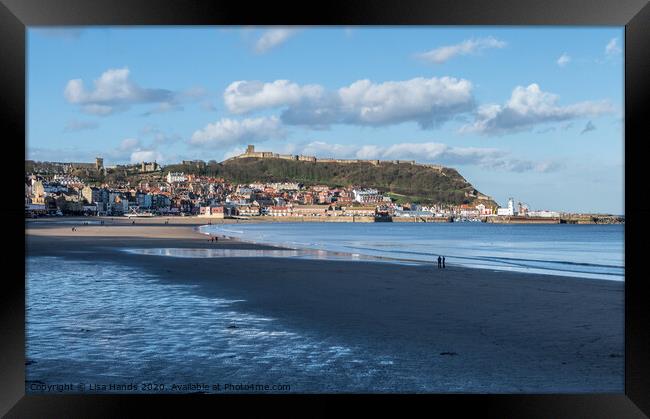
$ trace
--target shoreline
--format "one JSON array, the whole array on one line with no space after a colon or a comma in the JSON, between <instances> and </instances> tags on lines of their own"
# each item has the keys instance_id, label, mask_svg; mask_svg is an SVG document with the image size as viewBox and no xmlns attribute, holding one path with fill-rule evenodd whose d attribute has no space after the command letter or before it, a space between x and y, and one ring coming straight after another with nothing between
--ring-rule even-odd
<instances>
[{"instance_id":1,"label":"shoreline","mask_svg":"<svg viewBox=\"0 0 650 419\"><path fill-rule=\"evenodd\" d=\"M237 300L241 310L276 319L289 328L354 347L367 348L369 353L390 356L396 364L386 367L386 381L394 380L397 387L415 392L413 376L432 380L443 387L456 381L465 382L470 392L622 392L624 388L623 333L624 284L619 282L485 270L452 266L442 270L429 266L408 266L368 261L359 262L258 257L191 259L130 254L119 249L174 247L184 248L273 249L278 248L225 239L212 243L189 225L137 226L127 230L124 225L82 226L74 234L68 226L27 224L27 256L58 256L66 259L131 266L157 276L163 285L183 284L196 286L195 292L199 295Z\"/></svg>"},{"instance_id":2,"label":"shoreline","mask_svg":"<svg viewBox=\"0 0 650 419\"><path fill-rule=\"evenodd\" d=\"M273 246L279 249L288 249L309 252L317 251L337 257L346 256L349 258L360 257L369 261L375 261L389 263L432 266L436 265L436 260L426 260L395 256L384 256L373 254L367 254L355 252L326 249L311 249L305 246L298 246L287 243L271 243L259 241L233 236L228 236L222 235L230 239L252 244L267 246ZM573 271L561 271L549 269L530 267L525 269L509 268L502 266L486 267L488 266L472 266L469 264L454 261L450 265L448 261L447 266L455 266L469 269L492 270L502 272L515 272L525 274L529 274L557 276L563 276L573 278L609 281L624 282L624 276L620 277L618 274L596 273ZM198 231L201 227L218 227L219 224L203 225L197 228ZM454 260L467 258L467 256L455 256Z\"/></svg>"},{"instance_id":3,"label":"shoreline","mask_svg":"<svg viewBox=\"0 0 650 419\"><path fill-rule=\"evenodd\" d=\"M217 236L235 243L241 243L256 246L261 246L265 249L292 250L303 252L307 257L311 254L320 254L319 259L326 259L357 262L362 261L382 263L392 263L400 265L412 265L435 266L437 262L425 260L402 257L385 256L346 251L319 249L313 249L280 243L266 243L242 238L225 234L218 234ZM529 268L525 270L513 268L508 269L501 266L473 266L467 264L452 262L451 265L447 261L447 265L470 269L518 273L529 275L557 276L578 279L624 282L624 277L619 279L616 274L595 273L568 271L557 273L559 271L539 268ZM144 227L163 226L168 228L162 237L167 237L167 232L172 228L187 226L192 226L192 230L198 234L206 236L210 233L201 232L199 228L223 225L231 225L244 224L263 224L255 221L228 219L212 224L205 224L206 218L202 217L177 217L183 222L164 224L168 220L175 220L172 216L147 218L143 220L136 220L135 227ZM68 220L62 219L54 219L46 221L27 221L26 224L34 223L39 226L43 225L54 226L67 225L87 228L94 225L101 228L112 226L132 227L133 220L116 217L76 217ZM100 226L99 223L103 220L105 224ZM90 225L83 225L89 221ZM94 234L100 233L95 230Z\"/></svg>"},{"instance_id":4,"label":"shoreline","mask_svg":"<svg viewBox=\"0 0 650 419\"><path fill-rule=\"evenodd\" d=\"M581 217L549 218L541 217L525 218L507 216L499 217L485 217L478 221L460 220L454 221L453 216L437 217L424 217L420 216L406 217L394 217L389 220L367 216L251 216L232 218L227 218L192 216L161 216L148 217L106 216L72 216L27 218L25 220L43 222L62 220L115 220L148 222L157 223L171 220L175 224L199 224L204 223L226 224L249 223L298 223L303 222L316 223L448 223L480 222L489 224L510 225L604 225L625 225L625 221L617 221L621 216L604 215L586 216Z\"/></svg>"}]
</instances>

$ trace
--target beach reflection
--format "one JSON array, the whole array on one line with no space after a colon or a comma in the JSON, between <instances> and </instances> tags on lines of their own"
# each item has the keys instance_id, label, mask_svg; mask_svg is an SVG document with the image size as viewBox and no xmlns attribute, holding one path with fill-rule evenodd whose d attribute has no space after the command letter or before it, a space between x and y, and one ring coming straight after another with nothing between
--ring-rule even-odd
<instances>
[{"instance_id":1,"label":"beach reflection","mask_svg":"<svg viewBox=\"0 0 650 419\"><path fill-rule=\"evenodd\" d=\"M189 248L142 248L138 249L129 248L121 250L129 253L156 256L163 256L185 258L208 258L259 257L282 258L295 258L319 260L360 261L397 263L411 265L418 265L423 263L402 261L393 259L369 256L356 253L339 253L322 250L274 249L270 250L266 249L262 250L258 249L229 249Z\"/></svg>"},{"instance_id":2,"label":"beach reflection","mask_svg":"<svg viewBox=\"0 0 650 419\"><path fill-rule=\"evenodd\" d=\"M26 378L28 384L84 383L123 384L163 383L168 390L173 383L201 382L206 383L254 383L291 384L291 391L308 392L331 391L393 391L394 359L360 347L346 346L333 336L323 336L303 330L290 329L276 319L241 310L237 300L202 296L196 292L198 286L185 284L162 284L156 276L134 268L105 263L91 263L52 257L28 257L26 283ZM423 375L420 379L425 384L430 379Z\"/></svg>"}]
</instances>

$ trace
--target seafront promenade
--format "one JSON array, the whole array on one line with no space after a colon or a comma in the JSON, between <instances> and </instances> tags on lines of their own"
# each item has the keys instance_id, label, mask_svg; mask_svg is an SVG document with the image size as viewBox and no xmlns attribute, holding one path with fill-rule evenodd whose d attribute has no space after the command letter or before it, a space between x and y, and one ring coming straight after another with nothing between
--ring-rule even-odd
<instances>
[{"instance_id":1,"label":"seafront promenade","mask_svg":"<svg viewBox=\"0 0 650 419\"><path fill-rule=\"evenodd\" d=\"M425 217L421 216L403 217L342 216L240 216L230 217L176 216L130 217L124 216L105 217L89 216L81 217L67 216L65 217L45 217L29 220L33 222L58 222L62 221L71 222L100 222L118 224L163 224L197 225L214 224L284 222L298 223L303 222L334 222L338 223L352 222L361 223L384 222L411 223L439 223L462 222L466 220L452 217ZM502 224L624 224L624 217L595 215L591 216L574 216L556 217L551 218L540 217L495 216L476 219L472 221Z\"/></svg>"}]
</instances>

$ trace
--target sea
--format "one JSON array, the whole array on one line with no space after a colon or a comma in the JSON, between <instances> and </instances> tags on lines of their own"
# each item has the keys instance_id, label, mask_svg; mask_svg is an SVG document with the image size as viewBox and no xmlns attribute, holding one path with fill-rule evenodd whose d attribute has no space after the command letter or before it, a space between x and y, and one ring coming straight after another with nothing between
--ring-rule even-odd
<instances>
[{"instance_id":1,"label":"sea","mask_svg":"<svg viewBox=\"0 0 650 419\"><path fill-rule=\"evenodd\" d=\"M293 249L314 250L336 254L349 254L352 258L372 257L397 263L437 263L438 256L444 256L446 265L509 271L577 277L606 280L624 281L624 225L564 224L500 224L473 222L453 223L298 223L265 223L208 225L200 228L203 233L231 237L249 242L269 244Z\"/></svg>"}]
</instances>

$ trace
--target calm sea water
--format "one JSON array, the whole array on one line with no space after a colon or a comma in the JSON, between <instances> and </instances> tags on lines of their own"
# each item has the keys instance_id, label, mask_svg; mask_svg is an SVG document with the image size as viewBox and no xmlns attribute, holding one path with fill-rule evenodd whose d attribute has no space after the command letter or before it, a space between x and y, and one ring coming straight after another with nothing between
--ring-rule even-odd
<instances>
[{"instance_id":1,"label":"calm sea water","mask_svg":"<svg viewBox=\"0 0 650 419\"><path fill-rule=\"evenodd\" d=\"M314 249L430 263L436 261L439 254L445 256L447 264L470 267L624 281L624 225L516 225L477 223L261 223L259 224L213 225L200 227L201 232L224 235L258 243L264 243L298 249Z\"/></svg>"},{"instance_id":2,"label":"calm sea water","mask_svg":"<svg viewBox=\"0 0 650 419\"><path fill-rule=\"evenodd\" d=\"M242 301L201 296L193 285L175 285L160 282L156 277L138 269L101 262L86 262L54 257L27 257L26 262L26 392L33 394L50 394L56 391L56 385L72 384L72 389L61 388L62 393L189 393L181 386L196 383L222 386L220 390L206 392L224 392L227 384L237 386L230 391L240 392L243 385L291 386L287 388L274 387L265 392L364 391L395 391L395 372L392 358L379 352L346 345L329 336L321 336L287 328L277 320L241 310L237 305ZM402 389L414 391L440 391L440 383L431 381L431 377L411 372L412 377L400 383ZM461 391L469 387L461 378L446 390ZM134 390L124 390L130 384ZM255 392L254 387L243 392Z\"/></svg>"}]
</instances>

